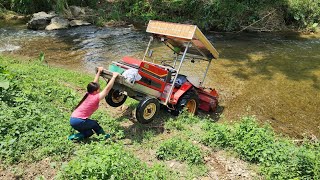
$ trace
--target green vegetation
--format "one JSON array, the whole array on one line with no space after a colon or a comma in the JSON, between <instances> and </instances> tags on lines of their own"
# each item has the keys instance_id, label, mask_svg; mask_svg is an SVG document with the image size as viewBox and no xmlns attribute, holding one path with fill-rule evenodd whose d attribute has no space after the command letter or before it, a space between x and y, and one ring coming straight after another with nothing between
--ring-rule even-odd
<instances>
[{"instance_id":1,"label":"green vegetation","mask_svg":"<svg viewBox=\"0 0 320 180\"><path fill-rule=\"evenodd\" d=\"M168 118L164 127L168 133L155 129L151 126L136 124L126 128L120 125L120 121L126 121L126 119L120 118L116 120L108 115L102 110L94 114L93 119L99 119L100 124L109 132L113 133L115 142L102 140L103 138L95 135L86 141L75 143L67 140L68 135L73 133L69 125L69 117L72 109L77 103L81 97L75 90L79 87L85 87L87 83L92 80L92 76L61 69L50 67L41 63L45 58L43 53L36 62L21 62L13 58L0 56L0 104L1 108L0 115L0 166L11 166L15 164L36 162L48 158L61 164L64 162L56 178L63 179L176 179L183 177L198 178L205 175L208 171L204 160L208 152L203 149L204 145L213 149L225 149L234 153L243 160L259 166L261 174L267 179L320 179L320 141L310 141L306 139L298 145L288 138L276 135L269 126L260 126L253 117L246 117L237 123L231 124L214 123L211 119L192 116L183 114L177 118ZM171 168L166 164L166 160L178 160L181 164L186 163L188 169L183 173ZM154 159L152 163L147 165L142 159L133 152L147 153L149 149L156 151L147 159ZM122 138L130 138L134 141L130 146L126 146ZM134 106L135 102L130 99L129 106ZM157 159L163 160L160 164Z\"/></svg>"},{"instance_id":2,"label":"green vegetation","mask_svg":"<svg viewBox=\"0 0 320 180\"><path fill-rule=\"evenodd\" d=\"M183 161L187 161L190 164L199 164L203 163L203 159L201 149L189 142L180 138L172 138L162 143L156 153L158 159L167 160L175 159Z\"/></svg>"},{"instance_id":3,"label":"green vegetation","mask_svg":"<svg viewBox=\"0 0 320 180\"><path fill-rule=\"evenodd\" d=\"M104 7L100 9L100 16L106 20L126 21L138 23L146 23L149 19L154 19L175 22L188 22L197 25L203 29L209 30L228 31L235 31L247 29L249 27L254 30L269 31L282 30L286 27L292 27L310 30L314 30L320 18L320 7L317 1L311 0L288 0L257 1L247 0L240 1L230 0L207 0L203 1L195 0L158 0L154 1L138 0L121 0L110 3L103 3Z\"/></svg>"},{"instance_id":4,"label":"green vegetation","mask_svg":"<svg viewBox=\"0 0 320 180\"><path fill-rule=\"evenodd\" d=\"M74 145L72 143L65 141L66 137L70 131L67 122L70 110L75 103L77 95L69 89L62 87L57 80L53 80L51 75L55 71L45 71L48 69L38 64L31 66L25 66L21 64L10 65L11 69L5 70L6 74L1 76L9 83L9 87L1 88L0 101L1 106L0 119L1 147L0 156L1 161L8 163L14 163L22 161L26 161L39 160L46 156L57 156L61 158L68 158ZM2 70L6 69L7 64L1 64ZM2 56L0 62L7 62Z\"/></svg>"},{"instance_id":5,"label":"green vegetation","mask_svg":"<svg viewBox=\"0 0 320 180\"><path fill-rule=\"evenodd\" d=\"M78 152L76 152L77 156L76 158L70 161L67 165L62 168L63 169L60 175L59 174L59 179L126 179L175 179L173 172L169 178L170 170L161 164L157 164L151 167L147 167L146 164L137 159L132 155L125 151L121 145L112 143L107 146L107 148L105 144L97 143L93 143L85 146Z\"/></svg>"},{"instance_id":6,"label":"green vegetation","mask_svg":"<svg viewBox=\"0 0 320 180\"><path fill-rule=\"evenodd\" d=\"M244 0L240 1L232 0L207 0L203 1L197 0L156 0L152 1L142 0L121 0L113 1L95 0L91 1L87 0L78 1L74 0L22 0L18 1L14 0L0 0L0 8L3 8L21 13L31 13L41 11L46 11L53 10L60 12L71 5L88 6L97 10L97 16L95 22L100 25L103 25L103 22L112 20L119 21L124 21L138 23L147 23L149 19L154 19L175 22L189 22L197 25L206 30L231 31L237 31L246 29L250 29L260 31L269 31L282 30L295 28L304 30L315 31L318 25L320 18L320 6L318 1L312 0L274 0L270 1L264 0L260 1Z\"/></svg>"},{"instance_id":7,"label":"green vegetation","mask_svg":"<svg viewBox=\"0 0 320 180\"><path fill-rule=\"evenodd\" d=\"M68 8L69 5L88 6L92 7L96 7L98 0L80 0L82 1L74 0L0 0L0 9L2 8L20 13L26 14L33 13L41 11L49 11L54 10L58 12L66 8Z\"/></svg>"},{"instance_id":8,"label":"green vegetation","mask_svg":"<svg viewBox=\"0 0 320 180\"><path fill-rule=\"evenodd\" d=\"M78 102L81 97L75 92L74 88L79 87L85 87L87 83L93 80L91 76L42 65L39 61L44 61L44 54L41 54L38 62L21 62L11 58L0 56L0 103L1 107L0 116L0 159L1 165L9 166L23 162L29 163L39 161L48 157L56 161L66 161L71 160L68 164L63 167L58 177L62 179L68 178L77 179L90 178L88 179L101 178L123 177L119 179L140 179L145 176L149 179L169 179L176 175L167 170L163 165L157 164L151 167L147 167L146 164L133 157L130 153L124 150L120 144L108 143L104 142L104 138L94 136L78 145L72 142L67 140L68 135L74 133L69 124L69 118L72 109ZM103 111L99 111L93 115L92 119L99 119L99 123L109 132L112 132L114 140L124 137L123 131L118 122L111 118Z\"/></svg>"},{"instance_id":9,"label":"green vegetation","mask_svg":"<svg viewBox=\"0 0 320 180\"><path fill-rule=\"evenodd\" d=\"M233 126L229 126L206 122L203 126L203 128L206 132L201 141L206 145L213 147L228 148L238 153L241 158L250 162L259 164L262 172L266 177L268 179L292 179L296 178L301 179L319 179L320 146L320 142L312 143L306 140L301 146L295 145L292 141L275 135L273 131L268 127L259 127L254 118L250 117L243 118L241 122L236 124Z\"/></svg>"}]
</instances>

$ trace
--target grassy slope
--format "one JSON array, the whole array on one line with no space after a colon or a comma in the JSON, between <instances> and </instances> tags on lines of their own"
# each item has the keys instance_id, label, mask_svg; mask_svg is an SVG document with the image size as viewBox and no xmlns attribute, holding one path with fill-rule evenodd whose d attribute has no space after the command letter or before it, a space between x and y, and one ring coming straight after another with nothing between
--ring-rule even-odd
<instances>
[{"instance_id":1,"label":"grassy slope","mask_svg":"<svg viewBox=\"0 0 320 180\"><path fill-rule=\"evenodd\" d=\"M216 173L221 177L232 178L226 169L227 163L222 164L223 167L219 169L218 164L213 164L220 159L213 150L220 149L228 149L236 153L238 157L254 164L260 164L261 172L268 178L319 178L319 144L308 142L298 147L292 141L280 138L267 128L261 128L254 122L253 118L245 118L242 123L231 125L212 123L210 119L194 117L183 115L176 119L169 116L165 112L161 112L161 118L156 119L154 123L147 125L141 125L130 121L125 117L112 118L102 109L94 114L93 118L99 119L100 124L115 135L116 142L104 142L101 138L94 136L89 140L82 143L72 143L66 139L71 132L68 120L71 110L81 97L74 90L86 86L87 82L91 81L92 77L84 74L46 66L39 63L22 63L12 58L0 56L0 66L5 67L12 75L6 78L11 80L11 87L7 90L2 89L1 100L0 125L1 147L0 158L2 166L13 167L20 163L30 164L40 162L48 157L53 162L57 162L56 170L60 171L58 178L64 178L81 179L90 177L103 178L117 177L138 179L142 177L152 179L165 179L203 177L212 178L212 174ZM129 113L136 103L130 99L127 103ZM241 162L235 163L238 167L245 163ZM254 177L256 173L249 173L249 177ZM62 167L61 167L61 162L69 162ZM243 174L243 168L238 171Z\"/></svg>"}]
</instances>

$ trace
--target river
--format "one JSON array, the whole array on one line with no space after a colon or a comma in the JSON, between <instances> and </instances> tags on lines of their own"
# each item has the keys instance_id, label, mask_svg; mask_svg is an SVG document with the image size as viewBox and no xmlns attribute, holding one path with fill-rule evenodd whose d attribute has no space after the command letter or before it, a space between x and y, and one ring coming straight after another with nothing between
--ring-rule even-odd
<instances>
[{"instance_id":1,"label":"river","mask_svg":"<svg viewBox=\"0 0 320 180\"><path fill-rule=\"evenodd\" d=\"M269 122L277 132L297 138L314 135L320 138L320 35L304 35L297 33L208 33L207 37L214 45L220 54L220 58L212 63L204 85L216 88L220 94L221 115L219 121L224 122L234 122L247 115L256 116L259 122ZM37 58L42 51L45 55L45 59L51 65L86 72L93 73L96 66L102 66L107 67L110 62L119 60L124 56L132 56L142 58L150 36L142 30L137 30L133 27L108 27L98 28L94 26L85 26L65 30L51 31L37 31L27 30L25 25L17 23L5 23L0 20L0 54L7 54L32 58ZM189 61L183 65L183 73L202 77L206 64L198 61L193 64ZM153 61L172 59L173 54L165 48L157 45L154 49Z\"/></svg>"}]
</instances>

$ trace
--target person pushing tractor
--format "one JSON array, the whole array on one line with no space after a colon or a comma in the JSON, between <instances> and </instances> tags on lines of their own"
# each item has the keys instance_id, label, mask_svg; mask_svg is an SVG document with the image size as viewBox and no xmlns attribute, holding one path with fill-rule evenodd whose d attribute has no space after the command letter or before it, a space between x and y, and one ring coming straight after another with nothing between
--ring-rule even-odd
<instances>
[{"instance_id":1,"label":"person pushing tractor","mask_svg":"<svg viewBox=\"0 0 320 180\"><path fill-rule=\"evenodd\" d=\"M100 92L100 86L98 82L100 75L103 70L103 67L98 67L94 80L87 85L87 92L79 103L75 108L70 118L70 123L71 127L79 132L68 137L69 140L81 140L88 137L92 136L94 132L98 135L104 135L106 139L110 137L110 134L105 133L103 129L96 120L89 119L92 114L98 109L99 105L99 101L105 98L108 94L114 84L115 80L119 74L115 71L112 76L105 88Z\"/></svg>"}]
</instances>

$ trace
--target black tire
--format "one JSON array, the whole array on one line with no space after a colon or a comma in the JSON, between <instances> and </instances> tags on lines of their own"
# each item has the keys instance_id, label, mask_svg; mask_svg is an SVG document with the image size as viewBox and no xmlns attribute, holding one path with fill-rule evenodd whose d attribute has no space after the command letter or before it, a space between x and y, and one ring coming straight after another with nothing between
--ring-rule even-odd
<instances>
[{"instance_id":1,"label":"black tire","mask_svg":"<svg viewBox=\"0 0 320 180\"><path fill-rule=\"evenodd\" d=\"M106 102L111 106L114 107L118 107L122 105L126 100L127 99L127 95L124 94L119 91L120 90L111 89L108 94L105 98Z\"/></svg>"},{"instance_id":2,"label":"black tire","mask_svg":"<svg viewBox=\"0 0 320 180\"><path fill-rule=\"evenodd\" d=\"M181 96L176 105L176 110L171 111L173 115L177 116L183 111L186 106L188 106L188 103L191 103L192 105L190 112L188 108L187 112L188 111L193 114L197 114L197 112L199 105L199 99L198 95L195 90L193 90L191 89Z\"/></svg>"},{"instance_id":3,"label":"black tire","mask_svg":"<svg viewBox=\"0 0 320 180\"><path fill-rule=\"evenodd\" d=\"M152 122L157 115L159 111L160 107L159 101L157 99L149 97L147 97L142 100L141 100L136 109L136 117L137 121L143 124L146 124Z\"/></svg>"}]
</instances>

